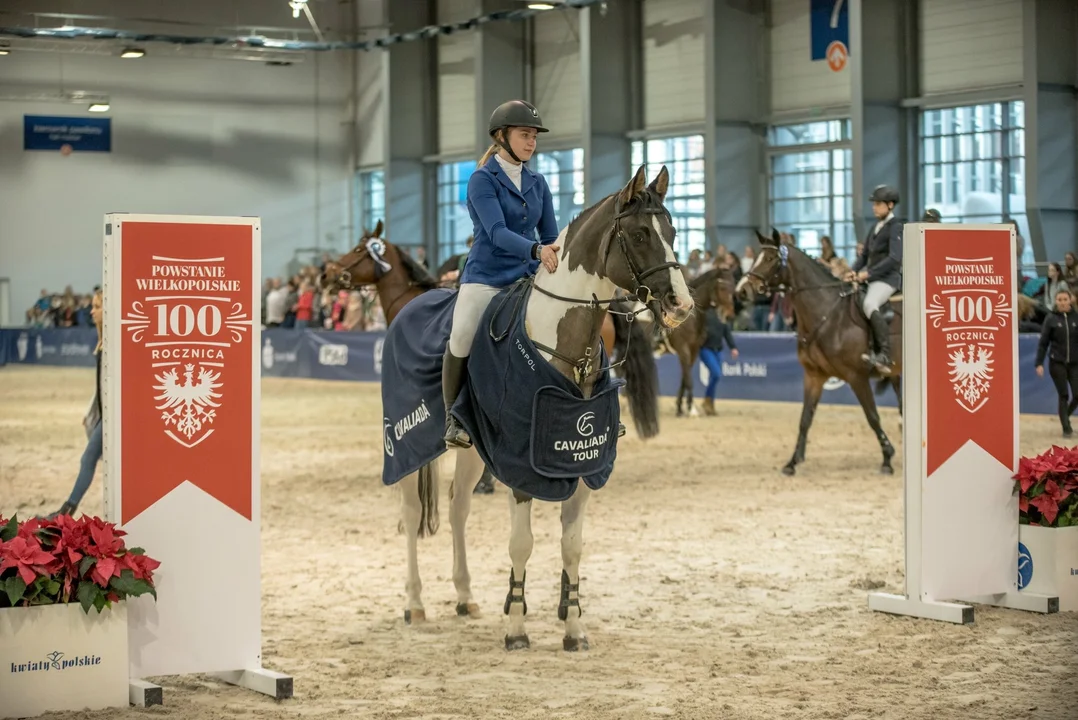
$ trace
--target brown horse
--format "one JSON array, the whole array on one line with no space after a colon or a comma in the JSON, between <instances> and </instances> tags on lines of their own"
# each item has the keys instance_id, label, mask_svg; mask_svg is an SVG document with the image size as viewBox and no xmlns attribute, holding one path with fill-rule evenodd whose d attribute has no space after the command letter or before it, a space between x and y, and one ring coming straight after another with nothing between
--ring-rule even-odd
<instances>
[{"instance_id":1,"label":"brown horse","mask_svg":"<svg viewBox=\"0 0 1078 720\"><path fill-rule=\"evenodd\" d=\"M718 308L727 318L734 316L734 275L730 269L713 268L690 281L689 285L697 301L695 313L684 323L666 334L666 348L678 357L681 367L681 380L676 403L676 414L681 417L684 413L682 402L686 399L686 409L690 416L696 416L697 412L693 404L693 371L698 360L700 351L707 337L706 313L712 309Z\"/></svg>"},{"instance_id":2,"label":"brown horse","mask_svg":"<svg viewBox=\"0 0 1078 720\"><path fill-rule=\"evenodd\" d=\"M793 456L783 468L783 474L794 475L797 464L804 461L807 436L826 381L832 376L847 382L857 398L878 441L883 455L882 474L893 474L891 459L896 452L882 428L871 385L873 379L881 380L881 390L892 385L898 395L900 389L902 328L902 306L899 297L892 298L890 308L895 314L890 324L892 355L896 359L892 375L883 379L864 359L871 349L868 324L860 308L860 293L856 285L835 278L827 268L794 246L782 244L778 231L774 230L771 238L756 233L761 247L755 263L738 284L737 291L745 296L750 289L757 294L785 287L791 301L797 325L799 360L804 369L804 398L798 439Z\"/></svg>"}]
</instances>

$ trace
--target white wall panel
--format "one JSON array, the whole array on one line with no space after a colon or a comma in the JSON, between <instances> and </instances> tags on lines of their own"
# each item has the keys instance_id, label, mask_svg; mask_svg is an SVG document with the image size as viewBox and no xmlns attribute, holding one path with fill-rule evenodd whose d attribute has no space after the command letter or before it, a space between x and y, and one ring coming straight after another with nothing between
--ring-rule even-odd
<instances>
[{"instance_id":1,"label":"white wall panel","mask_svg":"<svg viewBox=\"0 0 1078 720\"><path fill-rule=\"evenodd\" d=\"M542 13L534 16L534 60L533 83L534 101L550 133L540 139L543 144L566 140L579 142L582 127L581 72L579 40L579 11L572 10Z\"/></svg>"},{"instance_id":2,"label":"white wall panel","mask_svg":"<svg viewBox=\"0 0 1078 720\"><path fill-rule=\"evenodd\" d=\"M704 2L709 0L647 0L643 6L644 36L644 121L647 129L660 129L667 126L703 122L705 117L704 82Z\"/></svg>"},{"instance_id":3,"label":"white wall panel","mask_svg":"<svg viewBox=\"0 0 1078 720\"><path fill-rule=\"evenodd\" d=\"M1022 82L1023 71L1022 52L1022 0L922 0L920 25L922 29L921 46L922 61L921 84L923 95L998 86Z\"/></svg>"},{"instance_id":4,"label":"white wall panel","mask_svg":"<svg viewBox=\"0 0 1078 720\"><path fill-rule=\"evenodd\" d=\"M439 153L443 155L461 153L472 155L475 150L476 95L475 62L477 37L473 30L438 37ZM439 23L459 22L477 16L478 3L473 0L439 0L437 18Z\"/></svg>"},{"instance_id":5,"label":"white wall panel","mask_svg":"<svg viewBox=\"0 0 1078 720\"><path fill-rule=\"evenodd\" d=\"M102 281L101 222L106 211L124 212L262 216L263 274L276 277L284 272L299 247L342 251L348 240L351 114L348 107L351 54L310 54L292 67L271 67L259 62L200 60L149 55L141 60L25 51L4 58L3 83L28 93L54 93L74 87L111 96L112 151L77 153L65 157L58 152L22 150L23 114L87 116L86 107L28 100L0 102L0 274L11 276L13 313L17 319L43 288L60 290L67 284L84 293Z\"/></svg>"},{"instance_id":6,"label":"white wall panel","mask_svg":"<svg viewBox=\"0 0 1078 720\"><path fill-rule=\"evenodd\" d=\"M381 50L355 52L356 72L356 121L357 165L361 168L381 166L385 161L384 154L386 97L383 88L383 76L386 53ZM358 25L364 28L380 25L383 21L383 11L380 3L367 1L359 4ZM374 39L386 33L379 31L367 31L359 38L364 41Z\"/></svg>"},{"instance_id":7,"label":"white wall panel","mask_svg":"<svg viewBox=\"0 0 1078 720\"><path fill-rule=\"evenodd\" d=\"M848 65L838 72L833 72L825 60L811 61L810 0L772 0L770 22L770 83L772 112L784 112L845 105L851 102L851 77ZM851 52L860 52L861 48L851 48Z\"/></svg>"}]
</instances>

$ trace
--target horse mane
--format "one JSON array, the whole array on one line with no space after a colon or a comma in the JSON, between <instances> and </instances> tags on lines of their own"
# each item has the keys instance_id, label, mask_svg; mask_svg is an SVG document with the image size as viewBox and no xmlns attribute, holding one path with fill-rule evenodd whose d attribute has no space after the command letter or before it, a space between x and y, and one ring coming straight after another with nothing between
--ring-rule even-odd
<instances>
[{"instance_id":1,"label":"horse mane","mask_svg":"<svg viewBox=\"0 0 1078 720\"><path fill-rule=\"evenodd\" d=\"M439 287L438 281L421 265L408 253L399 247L396 247L401 262L414 285L424 290L431 290Z\"/></svg>"},{"instance_id":2,"label":"horse mane","mask_svg":"<svg viewBox=\"0 0 1078 720\"><path fill-rule=\"evenodd\" d=\"M817 259L810 256L804 251L792 245L788 245L789 251L792 253L796 252L804 256L810 263L814 271L818 274L820 282L826 284L831 283L835 283L835 288L839 287L840 280L834 276L828 266L818 261Z\"/></svg>"}]
</instances>

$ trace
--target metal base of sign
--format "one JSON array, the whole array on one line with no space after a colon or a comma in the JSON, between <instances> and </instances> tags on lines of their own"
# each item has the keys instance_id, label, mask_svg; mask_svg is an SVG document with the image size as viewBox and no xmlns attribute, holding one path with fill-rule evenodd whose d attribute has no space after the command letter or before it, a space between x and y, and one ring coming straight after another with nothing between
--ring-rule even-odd
<instances>
[{"instance_id":1,"label":"metal base of sign","mask_svg":"<svg viewBox=\"0 0 1078 720\"><path fill-rule=\"evenodd\" d=\"M978 604L1026 611L1035 613L1050 614L1059 613L1059 601L1058 597L1016 591L1005 593L967 598L965 601Z\"/></svg>"},{"instance_id":2,"label":"metal base of sign","mask_svg":"<svg viewBox=\"0 0 1078 720\"><path fill-rule=\"evenodd\" d=\"M146 681L138 679L129 679L129 700L131 705L139 707L147 707L163 704L163 689L162 687Z\"/></svg>"},{"instance_id":3,"label":"metal base of sign","mask_svg":"<svg viewBox=\"0 0 1078 720\"><path fill-rule=\"evenodd\" d=\"M234 685L240 686L272 697L277 700L287 699L293 697L293 677L260 667L258 668L214 674L217 678Z\"/></svg>"},{"instance_id":4,"label":"metal base of sign","mask_svg":"<svg viewBox=\"0 0 1078 720\"><path fill-rule=\"evenodd\" d=\"M882 593L869 593L869 608L874 611L883 612L891 614L902 615L966 625L974 623L974 608L969 605L936 601L917 600L907 596Z\"/></svg>"}]
</instances>

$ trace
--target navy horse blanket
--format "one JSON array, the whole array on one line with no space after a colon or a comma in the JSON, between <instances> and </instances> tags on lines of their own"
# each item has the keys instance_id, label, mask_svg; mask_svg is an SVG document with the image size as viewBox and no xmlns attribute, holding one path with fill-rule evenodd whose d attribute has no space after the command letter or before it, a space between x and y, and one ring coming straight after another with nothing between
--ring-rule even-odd
<instances>
[{"instance_id":1,"label":"navy horse blanket","mask_svg":"<svg viewBox=\"0 0 1078 720\"><path fill-rule=\"evenodd\" d=\"M493 299L481 318L468 362L464 385L451 411L469 433L473 446L496 478L513 489L542 500L561 501L571 497L580 479L596 491L607 483L615 462L620 409L617 389L624 383L605 369L599 374L589 398L584 398L579 388L543 359L524 329L525 310L532 287L530 277L510 286ZM427 292L407 303L389 328L383 347L382 380L384 461L382 483L392 485L448 451L443 441L445 413L441 381L442 360L448 340L457 291L438 289ZM605 348L598 359L598 367L607 367Z\"/></svg>"}]
</instances>

